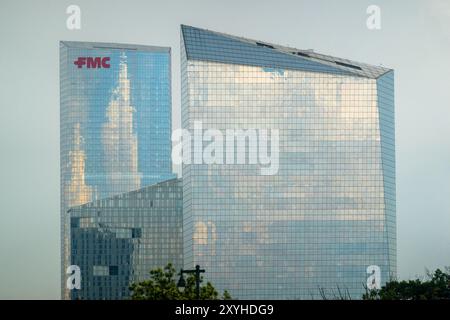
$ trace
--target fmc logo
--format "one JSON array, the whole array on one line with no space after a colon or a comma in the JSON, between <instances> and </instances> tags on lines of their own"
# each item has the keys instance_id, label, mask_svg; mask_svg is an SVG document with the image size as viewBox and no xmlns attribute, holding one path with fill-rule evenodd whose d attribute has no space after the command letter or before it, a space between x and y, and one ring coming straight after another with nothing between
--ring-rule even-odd
<instances>
[{"instance_id":1,"label":"fmc logo","mask_svg":"<svg viewBox=\"0 0 450 320\"><path fill-rule=\"evenodd\" d=\"M78 68L82 68L85 64L87 68L110 68L110 63L109 65L110 57L78 57L74 62L74 63Z\"/></svg>"}]
</instances>

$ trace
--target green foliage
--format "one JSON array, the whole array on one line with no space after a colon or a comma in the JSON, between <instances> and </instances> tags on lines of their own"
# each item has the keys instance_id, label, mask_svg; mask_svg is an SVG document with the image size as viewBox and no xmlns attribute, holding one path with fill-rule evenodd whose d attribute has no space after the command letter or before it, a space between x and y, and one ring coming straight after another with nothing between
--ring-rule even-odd
<instances>
[{"instance_id":1,"label":"green foliage","mask_svg":"<svg viewBox=\"0 0 450 320\"><path fill-rule=\"evenodd\" d=\"M195 281L195 277L192 273L187 277L185 289L181 290L177 287L178 275L172 264L169 263L164 269L158 268L150 271L150 279L140 282L132 284L129 289L132 291L131 299L136 300L196 300ZM200 285L200 300L219 300L219 294L211 283L207 281L206 285ZM229 293L225 289L222 299L227 300L232 299Z\"/></svg>"},{"instance_id":2,"label":"green foliage","mask_svg":"<svg viewBox=\"0 0 450 320\"><path fill-rule=\"evenodd\" d=\"M427 273L427 280L421 281L420 279L404 281L392 281L388 282L379 290L371 290L366 292L363 296L363 300L427 300L446 299L450 299L450 268L446 268L445 272L438 269L433 273Z\"/></svg>"},{"instance_id":3,"label":"green foliage","mask_svg":"<svg viewBox=\"0 0 450 320\"><path fill-rule=\"evenodd\" d=\"M226 290L224 290L222 298L224 300L232 300L232 298L228 291Z\"/></svg>"}]
</instances>

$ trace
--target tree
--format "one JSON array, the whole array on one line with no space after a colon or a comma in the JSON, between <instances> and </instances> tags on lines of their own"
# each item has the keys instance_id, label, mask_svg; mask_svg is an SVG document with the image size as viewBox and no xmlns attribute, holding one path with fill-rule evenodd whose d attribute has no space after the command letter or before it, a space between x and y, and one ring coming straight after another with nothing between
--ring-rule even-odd
<instances>
[{"instance_id":1,"label":"tree","mask_svg":"<svg viewBox=\"0 0 450 320\"><path fill-rule=\"evenodd\" d=\"M132 284L129 289L132 291L131 299L136 300L192 300L196 299L195 286L195 275L189 275L186 280L186 285L183 291L178 288L176 284L177 278L177 274L175 269L170 262L164 269L160 268L157 268L150 271L150 279L140 282ZM219 300L219 294L212 284L208 280L207 284L200 287L200 300ZM230 294L225 290L221 298L225 300L231 299ZM201 281L204 277L200 277Z\"/></svg>"},{"instance_id":2,"label":"tree","mask_svg":"<svg viewBox=\"0 0 450 320\"><path fill-rule=\"evenodd\" d=\"M427 279L423 281L419 279L404 281L392 281L388 282L379 290L368 290L363 296L363 300L425 300L450 299L450 269L448 266L444 272L438 269L433 273L427 272Z\"/></svg>"}]
</instances>

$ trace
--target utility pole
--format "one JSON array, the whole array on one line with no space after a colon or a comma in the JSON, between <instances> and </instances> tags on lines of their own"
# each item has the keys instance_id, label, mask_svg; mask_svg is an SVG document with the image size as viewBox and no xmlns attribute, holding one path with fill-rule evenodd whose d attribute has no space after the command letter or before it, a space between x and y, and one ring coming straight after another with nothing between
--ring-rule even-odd
<instances>
[{"instance_id":1,"label":"utility pole","mask_svg":"<svg viewBox=\"0 0 450 320\"><path fill-rule=\"evenodd\" d=\"M184 273L191 274L195 274L196 286L196 299L199 300L200 298L200 281L201 283L200 277L200 273L205 273L205 269L200 269L200 265L196 265L195 269L191 270L185 270L181 269L180 272L180 278L176 287L183 288L187 285L183 276Z\"/></svg>"}]
</instances>

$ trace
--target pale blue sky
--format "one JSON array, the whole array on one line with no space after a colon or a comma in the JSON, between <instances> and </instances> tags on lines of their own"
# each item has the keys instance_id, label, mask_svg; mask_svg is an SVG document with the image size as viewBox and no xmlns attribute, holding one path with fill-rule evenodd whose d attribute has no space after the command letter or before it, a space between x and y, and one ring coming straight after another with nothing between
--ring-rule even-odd
<instances>
[{"instance_id":1,"label":"pale blue sky","mask_svg":"<svg viewBox=\"0 0 450 320\"><path fill-rule=\"evenodd\" d=\"M398 266L400 279L424 274L425 267L432 269L450 264L450 59L450 0L403 1L359 0L348 1L302 0L254 1L233 0L175 1L84 1L76 0L34 1L2 0L0 4L0 282L0 298L59 298L59 77L58 63L59 40L71 40L131 43L172 47L173 79L173 128L180 126L179 63L179 27L181 23L246 37L304 49L312 48L318 52L374 64L381 64L395 69L396 111ZM70 31L66 28L66 7L71 4L80 5L82 12L82 30ZM371 3L381 7L381 30L371 31L366 28L366 9Z\"/></svg>"}]
</instances>

